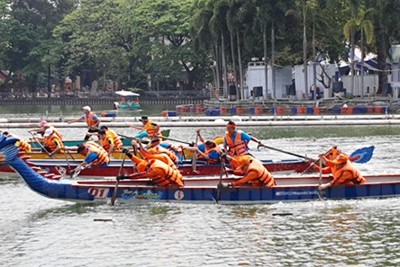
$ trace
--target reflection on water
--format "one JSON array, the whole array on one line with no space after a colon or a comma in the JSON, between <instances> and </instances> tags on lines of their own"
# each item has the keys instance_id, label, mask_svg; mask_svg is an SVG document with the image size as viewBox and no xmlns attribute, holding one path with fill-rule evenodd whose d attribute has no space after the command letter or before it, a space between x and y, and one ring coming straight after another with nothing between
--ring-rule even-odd
<instances>
[{"instance_id":1,"label":"reflection on water","mask_svg":"<svg viewBox=\"0 0 400 267\"><path fill-rule=\"evenodd\" d=\"M317 201L301 203L279 203L271 205L221 205L154 203L134 205L81 205L44 198L29 190L22 180L8 174L1 174L0 182L0 262L12 266L301 266L400 266L400 198L377 200L327 201ZM400 136L393 133L393 128L379 129L383 134L369 136L368 129L360 127L345 131L348 135L332 133L333 129L322 128L314 129L318 134L310 138L301 127L299 136L277 136L288 132L281 129L250 129L268 145L295 153L314 157L337 143L346 153L361 147L375 145L374 155L368 164L357 164L362 173L400 173L400 150L396 144L400 143ZM179 128L170 133L174 138L185 140L195 140L195 129ZM294 157L279 152L263 149L254 153L259 157L277 159ZM207 128L202 131L206 138L223 133L223 128ZM71 139L76 133L76 129L66 129L65 136ZM129 129L118 129L118 131L132 131ZM26 134L22 128L18 134ZM272 142L268 136L274 136Z\"/></svg>"}]
</instances>

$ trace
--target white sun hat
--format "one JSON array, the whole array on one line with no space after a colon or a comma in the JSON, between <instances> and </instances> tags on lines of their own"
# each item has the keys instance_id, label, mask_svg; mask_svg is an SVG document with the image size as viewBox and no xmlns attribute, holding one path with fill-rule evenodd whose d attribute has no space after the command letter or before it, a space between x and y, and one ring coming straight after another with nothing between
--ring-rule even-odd
<instances>
[{"instance_id":1,"label":"white sun hat","mask_svg":"<svg viewBox=\"0 0 400 267\"><path fill-rule=\"evenodd\" d=\"M90 106L85 106L84 105L83 110L88 110L90 113L91 109Z\"/></svg>"},{"instance_id":2,"label":"white sun hat","mask_svg":"<svg viewBox=\"0 0 400 267\"><path fill-rule=\"evenodd\" d=\"M47 129L46 129L44 133L44 137L46 137L50 136L53 132L54 131L50 128L49 128Z\"/></svg>"}]
</instances>

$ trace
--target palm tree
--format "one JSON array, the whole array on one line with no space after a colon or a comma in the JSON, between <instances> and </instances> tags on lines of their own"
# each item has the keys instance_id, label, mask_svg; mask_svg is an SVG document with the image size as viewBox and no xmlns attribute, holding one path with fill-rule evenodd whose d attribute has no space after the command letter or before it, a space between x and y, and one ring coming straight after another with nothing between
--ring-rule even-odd
<instances>
[{"instance_id":1,"label":"palm tree","mask_svg":"<svg viewBox=\"0 0 400 267\"><path fill-rule=\"evenodd\" d=\"M346 40L350 41L352 29L360 29L360 37L361 59L361 94L362 100L364 97L364 64L365 54L364 37L367 44L371 44L373 40L374 36L374 29L373 22L366 18L375 11L371 8L366 10L360 9L357 14L355 18L348 21L344 26L343 30Z\"/></svg>"}]
</instances>

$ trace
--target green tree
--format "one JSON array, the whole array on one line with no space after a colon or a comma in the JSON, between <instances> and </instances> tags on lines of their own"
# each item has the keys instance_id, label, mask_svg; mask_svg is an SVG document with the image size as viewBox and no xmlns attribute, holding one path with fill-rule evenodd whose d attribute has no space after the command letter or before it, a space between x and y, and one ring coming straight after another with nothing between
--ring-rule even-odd
<instances>
[{"instance_id":1,"label":"green tree","mask_svg":"<svg viewBox=\"0 0 400 267\"><path fill-rule=\"evenodd\" d=\"M369 20L368 17L370 13L374 12L374 9L369 9L365 10L363 9L359 9L357 14L355 18L348 21L344 26L343 30L346 40L350 41L352 29L360 30L360 37L361 59L361 97L364 98L364 65L365 53L364 38L366 38L366 43L371 44L374 37L374 28L372 20Z\"/></svg>"}]
</instances>

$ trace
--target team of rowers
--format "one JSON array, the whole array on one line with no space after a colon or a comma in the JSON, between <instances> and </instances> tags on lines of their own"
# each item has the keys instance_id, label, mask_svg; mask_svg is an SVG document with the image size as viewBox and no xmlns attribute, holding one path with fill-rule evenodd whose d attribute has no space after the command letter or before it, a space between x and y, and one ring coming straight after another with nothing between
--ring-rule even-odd
<instances>
[{"instance_id":1,"label":"team of rowers","mask_svg":"<svg viewBox=\"0 0 400 267\"><path fill-rule=\"evenodd\" d=\"M241 177L236 181L224 186L234 187L246 184L269 187L275 186L275 179L261 161L251 155L248 143L252 141L262 145L261 141L244 131L238 130L235 122L229 121L226 126L226 132L223 138L219 137L209 140L204 140L200 130L197 130L197 136L200 140L199 144L194 144L184 147L179 147L164 141L158 124L146 116L141 116L142 128L130 125L134 128L146 131L151 140L145 148L142 140L132 140L132 149L124 148L119 135L114 131L105 126L99 127L100 120L88 105L82 108L84 113L80 118L68 121L70 123L81 121L85 121L88 127L88 131L85 137L85 142L77 146L77 152L86 157L83 161L75 170L80 170L89 166L102 165L108 165L111 159L111 152L123 152L135 165L135 170L129 175L129 179L149 178L156 184L160 186L178 185L180 187L184 186L182 174L178 171L178 166L184 156L185 149L194 153L193 160L204 160L210 164L221 163L223 172L230 173ZM321 154L317 160L310 164L314 169L323 173L332 175L332 179L329 183L320 185L320 189L341 184L360 184L365 183L365 179L353 165L349 156L342 152L335 145L328 152ZM69 148L64 147L62 134L53 126L46 121L41 121L38 129L29 130L33 137L32 140L42 144L42 150L48 153L51 158L56 153L66 153ZM26 151L30 150L30 144L21 140L19 148ZM88 141L92 135L97 135L98 141ZM219 142L222 138L223 144ZM37 137L38 133L42 137ZM321 161L320 165L316 164Z\"/></svg>"}]
</instances>

